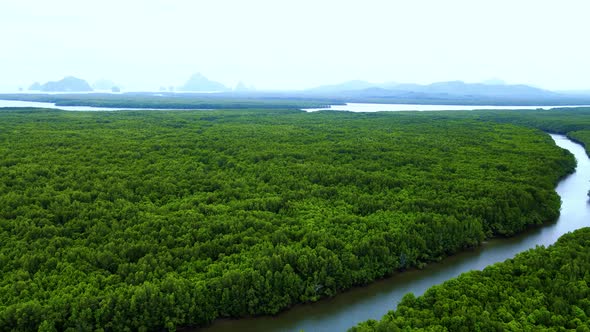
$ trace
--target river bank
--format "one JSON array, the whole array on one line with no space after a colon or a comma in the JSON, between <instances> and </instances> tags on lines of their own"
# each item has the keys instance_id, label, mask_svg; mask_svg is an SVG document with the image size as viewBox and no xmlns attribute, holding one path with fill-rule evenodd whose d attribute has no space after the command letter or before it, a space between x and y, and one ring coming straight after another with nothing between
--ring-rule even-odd
<instances>
[{"instance_id":1,"label":"river bank","mask_svg":"<svg viewBox=\"0 0 590 332\"><path fill-rule=\"evenodd\" d=\"M389 310L394 309L404 295L409 292L419 295L430 287L470 270L476 269L480 270L489 265L512 257L516 254L539 245L547 246L553 243L562 235L568 232L588 225L590 218L590 207L587 203L586 193L590 187L590 161L583 147L562 135L550 134L557 145L570 151L576 157L578 164L575 172L560 181L556 189L562 200L561 214L557 222L533 229L514 237L488 240L483 246L451 256L437 263L430 264L421 270L410 270L370 284L364 287L354 288L335 297L308 304L298 305L275 316L265 316L234 320L217 320L211 326L196 330L209 332L241 330L246 331L343 331L362 321L369 319L379 319Z\"/></svg>"}]
</instances>

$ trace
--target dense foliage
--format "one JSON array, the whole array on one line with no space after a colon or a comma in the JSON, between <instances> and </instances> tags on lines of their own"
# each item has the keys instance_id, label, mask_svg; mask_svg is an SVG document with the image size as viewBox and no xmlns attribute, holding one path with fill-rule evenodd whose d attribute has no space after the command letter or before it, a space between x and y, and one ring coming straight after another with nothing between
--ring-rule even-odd
<instances>
[{"instance_id":1,"label":"dense foliage","mask_svg":"<svg viewBox=\"0 0 590 332\"><path fill-rule=\"evenodd\" d=\"M114 108L163 109L208 109L212 110L223 109L294 109L323 107L330 104L328 100L320 98L307 98L278 94L273 94L269 97L261 98L251 94L231 93L171 93L167 92L157 93L146 93L136 92L119 94L103 93L71 94L0 94L0 99L7 100L13 100L54 103L58 106L84 106Z\"/></svg>"},{"instance_id":2,"label":"dense foliage","mask_svg":"<svg viewBox=\"0 0 590 332\"><path fill-rule=\"evenodd\" d=\"M590 128L589 126L589 130L582 130L570 132L567 135L569 138L582 144L585 148L587 154L590 154Z\"/></svg>"},{"instance_id":3,"label":"dense foliage","mask_svg":"<svg viewBox=\"0 0 590 332\"><path fill-rule=\"evenodd\" d=\"M547 248L539 247L520 254L513 259L487 267L482 271L471 271L437 286L430 288L423 296L417 297L410 293L405 296L395 311L391 311L380 321L371 320L360 324L350 330L355 332L368 331L399 331L403 330L444 331L539 331L543 330L558 331L567 330L590 331L590 228L585 228L563 236L553 245Z\"/></svg>"},{"instance_id":4,"label":"dense foliage","mask_svg":"<svg viewBox=\"0 0 590 332\"><path fill-rule=\"evenodd\" d=\"M438 92L416 92L376 89L340 91L266 91L240 91L209 93L181 92L128 92L119 94L101 93L73 94L29 94L25 93L11 94L0 94L0 99L53 102L61 106L84 106L107 107L189 109L201 108L214 109L291 108L314 108L322 105L341 104L350 102L357 103L365 103L445 105L473 105L475 109L479 105L496 105L500 106L523 105L548 105L558 107L562 105L590 105L590 98L586 96L548 95L525 95L515 90L508 94L501 92L493 93L490 87L486 87L484 95L478 94L473 91L456 92L438 90Z\"/></svg>"},{"instance_id":5,"label":"dense foliage","mask_svg":"<svg viewBox=\"0 0 590 332\"><path fill-rule=\"evenodd\" d=\"M584 145L588 154L590 151L590 108L584 107L579 108L565 108L549 110L531 110L509 111L489 111L461 112L453 115L457 118L466 118L483 120L496 122L517 124L537 128L542 130L566 135L571 139Z\"/></svg>"},{"instance_id":6,"label":"dense foliage","mask_svg":"<svg viewBox=\"0 0 590 332\"><path fill-rule=\"evenodd\" d=\"M569 132L581 130L590 130L590 108L583 107L577 108L558 108L550 110L532 110L502 111L496 110L469 112L458 112L457 114L462 117L467 117L476 118L484 120L492 120L496 122L503 122L530 126L547 131L565 134Z\"/></svg>"},{"instance_id":7,"label":"dense foliage","mask_svg":"<svg viewBox=\"0 0 590 332\"><path fill-rule=\"evenodd\" d=\"M531 225L556 220L560 202L553 188L559 178L572 171L576 164L571 155L555 146L550 137L537 130L480 121L448 118L444 115L315 113L288 111L244 111L75 113L35 110L1 110L0 121L0 330L140 330L205 324L217 317L272 314L297 302L313 301L405 268L417 266L474 245L491 236L510 235Z\"/></svg>"}]
</instances>

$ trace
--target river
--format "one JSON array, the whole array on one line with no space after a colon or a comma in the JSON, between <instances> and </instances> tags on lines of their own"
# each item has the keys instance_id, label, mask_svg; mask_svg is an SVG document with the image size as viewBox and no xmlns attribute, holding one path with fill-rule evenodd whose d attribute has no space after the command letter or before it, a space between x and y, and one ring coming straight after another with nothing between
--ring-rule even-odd
<instances>
[{"instance_id":1,"label":"river","mask_svg":"<svg viewBox=\"0 0 590 332\"><path fill-rule=\"evenodd\" d=\"M408 104L386 104L364 103L347 103L343 105L331 105L326 108L317 108L301 109L304 111L311 112L327 110L336 111L365 112L398 111L442 111L447 110L456 111L493 109L494 110L535 109L567 108L578 107L587 107L589 106L577 105L555 106L493 106L461 105L430 105ZM0 100L0 107L29 107L59 109L69 111L110 111L133 110L171 110L173 109L151 108L132 108L118 107L120 108L106 107L78 106L56 106L55 103L45 102L37 102L14 100Z\"/></svg>"},{"instance_id":2,"label":"river","mask_svg":"<svg viewBox=\"0 0 590 332\"><path fill-rule=\"evenodd\" d=\"M324 111L339 111L362 112L402 111L455 111L478 110L526 110L560 108L585 107L589 107L584 105L545 106L541 105L523 106L504 106L482 105L458 105L414 104L388 104L366 103L347 103L343 105L330 105L329 107L319 108L312 108L304 109L302 110L307 112Z\"/></svg>"},{"instance_id":3,"label":"river","mask_svg":"<svg viewBox=\"0 0 590 332\"><path fill-rule=\"evenodd\" d=\"M582 146L573 142L561 135L551 135L557 145L570 151L578 161L576 172L563 179L555 189L562 199L561 215L556 223L533 229L518 236L506 239L494 239L475 249L451 256L438 263L430 264L422 270L413 270L397 274L389 278L377 281L367 286L352 289L329 299L325 299L315 303L299 305L277 315L233 320L223 319L215 321L211 326L197 330L206 332L237 331L315 331L344 331L362 321L369 319L380 319L387 311L394 309L404 295L409 292L420 295L431 286L439 284L464 272L475 269L480 270L489 265L512 257L516 254L539 245L547 246L553 243L563 234L590 225L590 209L587 193L590 188L590 161Z\"/></svg>"},{"instance_id":4,"label":"river","mask_svg":"<svg viewBox=\"0 0 590 332\"><path fill-rule=\"evenodd\" d=\"M5 107L18 107L37 108L41 108L56 109L68 111L134 111L145 110L162 111L179 110L177 109L149 108L135 108L121 107L117 108L109 107L78 106L58 106L54 103L46 102L34 102L30 101L10 100L0 100L0 108ZM206 110L204 109L197 109L200 110Z\"/></svg>"}]
</instances>

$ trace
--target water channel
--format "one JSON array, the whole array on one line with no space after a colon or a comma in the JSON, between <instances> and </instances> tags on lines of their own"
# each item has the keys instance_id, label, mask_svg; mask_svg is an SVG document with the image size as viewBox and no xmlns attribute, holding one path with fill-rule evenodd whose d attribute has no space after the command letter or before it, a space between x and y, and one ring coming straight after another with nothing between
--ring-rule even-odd
<instances>
[{"instance_id":1,"label":"water channel","mask_svg":"<svg viewBox=\"0 0 590 332\"><path fill-rule=\"evenodd\" d=\"M307 112L324 111L339 111L362 112L402 111L454 111L477 110L512 110L541 109L545 110L553 108L564 108L589 107L582 105L548 106L544 105L520 106L454 105L434 105L412 104L387 104L365 103L348 103L341 105L333 105L323 108L314 108L302 109ZM15 100L0 100L0 107L33 107L40 108L59 109L69 111L110 111L133 110L158 110L165 111L174 109L152 108L140 108L118 107L120 108L108 107L78 106L58 106L54 103L46 102L38 102Z\"/></svg>"},{"instance_id":2,"label":"water channel","mask_svg":"<svg viewBox=\"0 0 590 332\"><path fill-rule=\"evenodd\" d=\"M338 111L361 112L372 112L395 111L455 111L478 110L546 110L554 108L565 108L588 107L584 105L573 105L555 106L539 105L517 106L504 106L482 105L451 105L429 104L388 104L366 103L346 103L342 105L332 105L322 108L314 108L302 109L307 112L324 111Z\"/></svg>"},{"instance_id":3,"label":"water channel","mask_svg":"<svg viewBox=\"0 0 590 332\"><path fill-rule=\"evenodd\" d=\"M258 331L262 332L279 331L344 331L362 321L369 319L379 319L389 310L394 309L405 293L412 292L416 295L423 294L425 290L434 285L439 284L464 272L475 269L479 270L491 264L511 258L518 253L539 245L547 246L553 243L563 234L590 225L590 209L587 193L590 188L590 161L583 147L560 135L551 135L557 145L570 151L576 158L578 163L576 171L561 181L556 189L562 200L561 215L556 223L533 229L521 235L506 239L494 239L475 249L461 253L445 259L439 263L431 264L421 270L414 270L400 273L389 278L377 281L365 287L358 287L340 294L333 298L325 299L315 303L299 305L275 316L265 316L241 319L223 319L215 321L212 325L199 331L215 332L228 331Z\"/></svg>"}]
</instances>

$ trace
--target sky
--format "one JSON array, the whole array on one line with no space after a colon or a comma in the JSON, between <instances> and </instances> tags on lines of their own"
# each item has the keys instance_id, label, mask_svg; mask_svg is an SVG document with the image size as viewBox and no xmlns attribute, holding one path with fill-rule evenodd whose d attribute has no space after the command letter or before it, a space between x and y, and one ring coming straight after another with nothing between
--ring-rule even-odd
<instances>
[{"instance_id":1,"label":"sky","mask_svg":"<svg viewBox=\"0 0 590 332\"><path fill-rule=\"evenodd\" d=\"M194 73L201 73L210 79L232 86L241 81L258 89L273 90L301 89L359 79L374 82L428 83L455 80L478 82L494 78L515 84L528 84L552 90L590 90L590 27L588 20L590 0L489 0L362 0L283 0L91 0L0 0L0 91L13 91L37 81L42 83L71 75L85 79L91 84L100 79L110 79L127 90L156 90L161 86L180 86Z\"/></svg>"}]
</instances>

